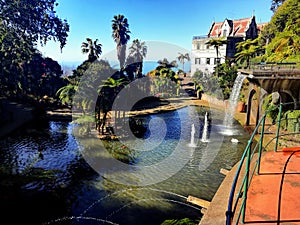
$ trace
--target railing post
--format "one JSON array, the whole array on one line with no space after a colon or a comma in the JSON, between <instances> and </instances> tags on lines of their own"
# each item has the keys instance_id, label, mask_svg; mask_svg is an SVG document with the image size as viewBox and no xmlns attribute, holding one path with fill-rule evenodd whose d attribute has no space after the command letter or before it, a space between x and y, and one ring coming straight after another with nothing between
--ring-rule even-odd
<instances>
[{"instance_id":1,"label":"railing post","mask_svg":"<svg viewBox=\"0 0 300 225\"><path fill-rule=\"evenodd\" d=\"M241 223L244 224L245 220L246 205L247 195L249 180L250 163L251 161L251 142L253 142L249 140L247 147L247 158L245 168L245 174L246 178L244 182L244 190L243 194L242 215L242 219Z\"/></svg>"},{"instance_id":2,"label":"railing post","mask_svg":"<svg viewBox=\"0 0 300 225\"><path fill-rule=\"evenodd\" d=\"M257 163L257 169L256 173L259 174L260 168L260 164L262 152L263 147L264 131L265 123L266 115L265 113L262 119L261 128L261 130L259 142L258 156Z\"/></svg>"},{"instance_id":3,"label":"railing post","mask_svg":"<svg viewBox=\"0 0 300 225\"><path fill-rule=\"evenodd\" d=\"M275 153L276 152L278 147L279 135L281 122L282 106L283 106L282 103L280 103L278 121L277 126L276 137L276 141L274 149Z\"/></svg>"}]
</instances>

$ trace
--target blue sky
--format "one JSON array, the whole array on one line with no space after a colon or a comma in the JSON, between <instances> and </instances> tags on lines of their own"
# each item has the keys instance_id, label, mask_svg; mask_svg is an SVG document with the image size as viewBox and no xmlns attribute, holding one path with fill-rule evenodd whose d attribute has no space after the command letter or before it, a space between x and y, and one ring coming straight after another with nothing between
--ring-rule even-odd
<instances>
[{"instance_id":1,"label":"blue sky","mask_svg":"<svg viewBox=\"0 0 300 225\"><path fill-rule=\"evenodd\" d=\"M115 44L111 36L111 21L114 15L123 14L128 20L131 36L130 40L139 39L143 41L154 41L165 42L177 45L190 51L193 36L202 35L206 35L213 21L224 21L225 18L234 19L249 17L254 13L257 23L262 22L268 22L273 14L270 10L271 0L56 0L60 4L56 7L57 15L62 19L66 19L70 25L70 30L66 45L61 54L58 42L50 41L44 48L38 47L44 55L52 58L63 64L81 62L88 57L81 53L81 44L88 37L99 40L102 45L103 57L108 53L115 49Z\"/></svg>"}]
</instances>

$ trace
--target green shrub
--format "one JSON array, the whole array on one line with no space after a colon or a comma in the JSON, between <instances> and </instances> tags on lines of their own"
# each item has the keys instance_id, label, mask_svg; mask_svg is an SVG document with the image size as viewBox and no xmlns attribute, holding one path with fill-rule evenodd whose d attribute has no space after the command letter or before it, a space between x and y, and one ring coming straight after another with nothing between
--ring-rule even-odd
<instances>
[{"instance_id":1,"label":"green shrub","mask_svg":"<svg viewBox=\"0 0 300 225\"><path fill-rule=\"evenodd\" d=\"M278 105L274 104L272 101L272 94L271 94L267 96L264 101L262 106L265 112L267 112L267 116L273 120L273 122L275 122L278 116L279 110Z\"/></svg>"},{"instance_id":2,"label":"green shrub","mask_svg":"<svg viewBox=\"0 0 300 225\"><path fill-rule=\"evenodd\" d=\"M176 220L176 219L170 220L166 220L160 225L197 225L198 223L188 218L183 218L185 219Z\"/></svg>"},{"instance_id":3,"label":"green shrub","mask_svg":"<svg viewBox=\"0 0 300 225\"><path fill-rule=\"evenodd\" d=\"M300 110L290 110L286 112L285 112L282 119L283 119L283 122L281 124L282 127L286 130L290 132L298 131L299 129L300 114Z\"/></svg>"}]
</instances>

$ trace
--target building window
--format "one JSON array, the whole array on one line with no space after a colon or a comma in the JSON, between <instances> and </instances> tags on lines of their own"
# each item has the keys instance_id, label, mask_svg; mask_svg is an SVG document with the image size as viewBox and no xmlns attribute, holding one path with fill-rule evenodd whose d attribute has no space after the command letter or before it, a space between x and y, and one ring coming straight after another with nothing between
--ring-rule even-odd
<instances>
[{"instance_id":1,"label":"building window","mask_svg":"<svg viewBox=\"0 0 300 225\"><path fill-rule=\"evenodd\" d=\"M201 44L197 43L197 47L196 47L198 51L200 49L200 45Z\"/></svg>"},{"instance_id":2,"label":"building window","mask_svg":"<svg viewBox=\"0 0 300 225\"><path fill-rule=\"evenodd\" d=\"M206 64L208 64L209 66L210 62L210 58L206 58Z\"/></svg>"},{"instance_id":3,"label":"building window","mask_svg":"<svg viewBox=\"0 0 300 225\"><path fill-rule=\"evenodd\" d=\"M201 59L199 58L195 58L195 64L201 64Z\"/></svg>"},{"instance_id":4,"label":"building window","mask_svg":"<svg viewBox=\"0 0 300 225\"><path fill-rule=\"evenodd\" d=\"M209 49L210 46L208 45L206 45L206 49Z\"/></svg>"},{"instance_id":5,"label":"building window","mask_svg":"<svg viewBox=\"0 0 300 225\"><path fill-rule=\"evenodd\" d=\"M214 58L214 62L215 66L216 64L220 64L220 58Z\"/></svg>"},{"instance_id":6,"label":"building window","mask_svg":"<svg viewBox=\"0 0 300 225\"><path fill-rule=\"evenodd\" d=\"M227 30L225 28L223 31L223 37L226 37L227 35Z\"/></svg>"}]
</instances>

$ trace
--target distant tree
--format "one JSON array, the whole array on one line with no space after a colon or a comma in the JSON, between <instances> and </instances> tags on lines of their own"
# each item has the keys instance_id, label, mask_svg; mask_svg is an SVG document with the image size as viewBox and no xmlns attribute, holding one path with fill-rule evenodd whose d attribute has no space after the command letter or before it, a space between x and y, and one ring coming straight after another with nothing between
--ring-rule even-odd
<instances>
[{"instance_id":1,"label":"distant tree","mask_svg":"<svg viewBox=\"0 0 300 225\"><path fill-rule=\"evenodd\" d=\"M182 65L183 65L183 69L182 69L184 73L184 66L185 60L190 61L190 57L188 53L186 53L184 54L179 52L179 54L178 52L179 56L177 58Z\"/></svg>"},{"instance_id":2,"label":"distant tree","mask_svg":"<svg viewBox=\"0 0 300 225\"><path fill-rule=\"evenodd\" d=\"M91 38L86 38L86 42L82 42L81 49L83 54L88 54L88 61L93 62L99 58L99 57L102 53L102 44L98 43L97 44L98 40L97 38L94 42Z\"/></svg>"},{"instance_id":3,"label":"distant tree","mask_svg":"<svg viewBox=\"0 0 300 225\"><path fill-rule=\"evenodd\" d=\"M121 71L124 67L126 55L126 47L127 43L130 39L130 33L128 21L124 16L119 14L120 15L115 15L113 20L112 21L112 37L114 40L117 46L117 55L120 65L120 66Z\"/></svg>"},{"instance_id":4,"label":"distant tree","mask_svg":"<svg viewBox=\"0 0 300 225\"><path fill-rule=\"evenodd\" d=\"M176 59L170 62L165 58L162 60L158 60L157 63L159 64L154 70L149 72L148 74L151 78L152 76L152 81L154 84L155 89L156 92L172 94L175 93L175 92L177 88L177 92L180 85L178 74L171 68L178 67Z\"/></svg>"},{"instance_id":5,"label":"distant tree","mask_svg":"<svg viewBox=\"0 0 300 225\"><path fill-rule=\"evenodd\" d=\"M169 69L174 67L178 67L178 65L176 61L177 60L174 60L170 62L166 59L168 58L164 58L163 60L158 60L157 63L159 64L156 69L159 70L164 68L168 68Z\"/></svg>"},{"instance_id":6,"label":"distant tree","mask_svg":"<svg viewBox=\"0 0 300 225\"><path fill-rule=\"evenodd\" d=\"M134 78L134 74L136 74L136 77L140 77L142 76L143 62L144 57L146 57L147 51L147 47L144 42L139 41L141 40L135 39L132 44L129 48L129 55L126 60L126 72L128 73L130 80L133 80Z\"/></svg>"}]
</instances>

